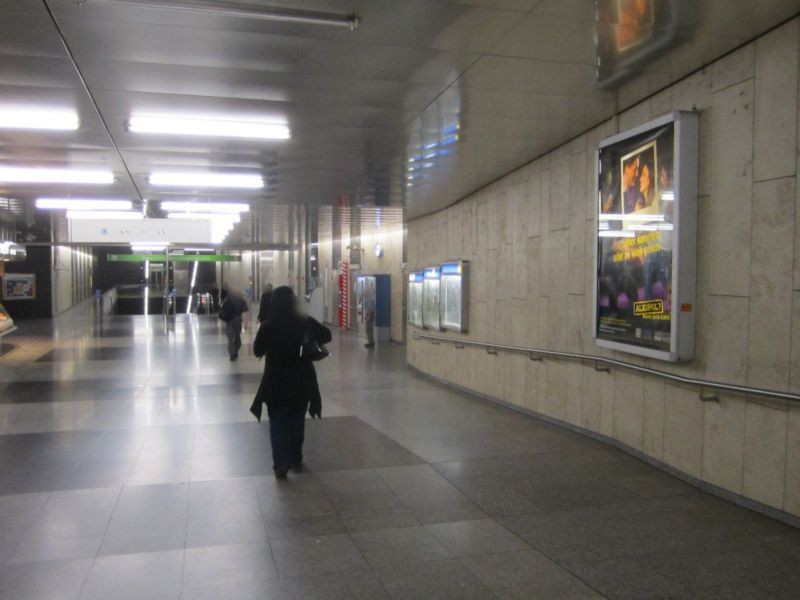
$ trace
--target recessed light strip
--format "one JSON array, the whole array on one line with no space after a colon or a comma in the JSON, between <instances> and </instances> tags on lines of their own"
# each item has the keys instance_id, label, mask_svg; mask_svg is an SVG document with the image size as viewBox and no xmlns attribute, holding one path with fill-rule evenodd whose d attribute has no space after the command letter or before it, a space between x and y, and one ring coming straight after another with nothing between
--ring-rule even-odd
<instances>
[{"instance_id":1,"label":"recessed light strip","mask_svg":"<svg viewBox=\"0 0 800 600\"><path fill-rule=\"evenodd\" d=\"M291 136L289 127L284 123L228 118L213 118L161 115L132 115L128 122L128 130L135 133L167 134L180 135L220 137L268 140L288 140Z\"/></svg>"},{"instance_id":2,"label":"recessed light strip","mask_svg":"<svg viewBox=\"0 0 800 600\"><path fill-rule=\"evenodd\" d=\"M244 213L250 211L250 205L243 203L217 203L166 201L162 201L160 205L161 209L170 212L193 212L216 213L226 214L229 213Z\"/></svg>"},{"instance_id":3,"label":"recessed light strip","mask_svg":"<svg viewBox=\"0 0 800 600\"><path fill-rule=\"evenodd\" d=\"M98 2L135 5L137 7L142 7L193 12L219 16L307 24L348 28L351 32L358 28L361 19L356 15L297 9L270 7L259 7L250 5L220 2L213 3L197 1L189 2L180 2L172 0L95 0Z\"/></svg>"},{"instance_id":4,"label":"recessed light strip","mask_svg":"<svg viewBox=\"0 0 800 600\"><path fill-rule=\"evenodd\" d=\"M260 175L252 174L212 173L207 172L197 173L175 172L153 172L149 178L149 183L154 186L173 187L214 188L227 188L260 189L264 187L264 180Z\"/></svg>"},{"instance_id":5,"label":"recessed light strip","mask_svg":"<svg viewBox=\"0 0 800 600\"><path fill-rule=\"evenodd\" d=\"M40 209L51 210L74 210L78 211L89 210L107 210L116 211L131 210L133 207L132 202L127 200L101 199L65 198L40 198L36 200L36 207Z\"/></svg>"},{"instance_id":6,"label":"recessed light strip","mask_svg":"<svg viewBox=\"0 0 800 600\"><path fill-rule=\"evenodd\" d=\"M140 220L144 219L144 215L140 212L136 211L67 211L67 219L74 220Z\"/></svg>"},{"instance_id":7,"label":"recessed light strip","mask_svg":"<svg viewBox=\"0 0 800 600\"><path fill-rule=\"evenodd\" d=\"M79 129L80 121L77 113L71 110L16 108L0 108L0 128L5 129L45 130L64 131L73 131Z\"/></svg>"}]
</instances>

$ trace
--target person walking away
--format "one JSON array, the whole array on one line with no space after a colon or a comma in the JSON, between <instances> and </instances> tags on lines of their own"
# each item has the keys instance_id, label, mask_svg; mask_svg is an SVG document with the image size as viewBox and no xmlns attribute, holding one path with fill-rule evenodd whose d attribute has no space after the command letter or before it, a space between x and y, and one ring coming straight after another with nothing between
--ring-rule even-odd
<instances>
[{"instance_id":1,"label":"person walking away","mask_svg":"<svg viewBox=\"0 0 800 600\"><path fill-rule=\"evenodd\" d=\"M228 351L231 362L236 361L242 344L241 339L242 329L246 330L248 325L249 306L238 289L230 289L225 300L220 309L219 318L226 323L226 335L228 343Z\"/></svg>"},{"instance_id":2,"label":"person walking away","mask_svg":"<svg viewBox=\"0 0 800 600\"><path fill-rule=\"evenodd\" d=\"M306 412L313 418L321 418L321 397L313 361L301 351L310 339L321 345L329 343L332 338L330 330L314 319L300 314L297 299L290 287L282 286L273 290L271 298L271 313L268 320L261 324L253 345L254 354L258 357L266 357L262 380L250 411L261 421L262 403L267 405L275 477L285 479L289 470L301 471L303 467L302 447L304 440L304 428Z\"/></svg>"},{"instance_id":3,"label":"person walking away","mask_svg":"<svg viewBox=\"0 0 800 600\"><path fill-rule=\"evenodd\" d=\"M257 318L259 325L268 322L271 311L271 300L273 287L272 284L267 284L264 288L260 301L258 316Z\"/></svg>"},{"instance_id":4,"label":"person walking away","mask_svg":"<svg viewBox=\"0 0 800 600\"><path fill-rule=\"evenodd\" d=\"M365 316L365 328L368 341L365 345L366 348L373 348L375 345L374 336L375 312L374 308L371 307L367 309Z\"/></svg>"}]
</instances>

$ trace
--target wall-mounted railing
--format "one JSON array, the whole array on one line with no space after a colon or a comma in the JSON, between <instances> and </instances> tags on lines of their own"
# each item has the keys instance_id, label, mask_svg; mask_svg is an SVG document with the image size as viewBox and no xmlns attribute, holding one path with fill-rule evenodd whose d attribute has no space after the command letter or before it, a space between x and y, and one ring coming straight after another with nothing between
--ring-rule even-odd
<instances>
[{"instance_id":1,"label":"wall-mounted railing","mask_svg":"<svg viewBox=\"0 0 800 600\"><path fill-rule=\"evenodd\" d=\"M718 401L718 397L708 392L713 391L722 391L731 393L800 403L800 395L779 391L704 380L688 377L637 365L614 359L584 354L496 344L438 336L414 332L412 337L417 340L428 340L433 344L450 343L457 348L476 347L484 349L488 354L496 354L501 351L528 355L531 360L538 361L545 359L570 360L593 364L597 371L608 371L613 368L654 376L672 382L698 387L700 399L704 401Z\"/></svg>"}]
</instances>

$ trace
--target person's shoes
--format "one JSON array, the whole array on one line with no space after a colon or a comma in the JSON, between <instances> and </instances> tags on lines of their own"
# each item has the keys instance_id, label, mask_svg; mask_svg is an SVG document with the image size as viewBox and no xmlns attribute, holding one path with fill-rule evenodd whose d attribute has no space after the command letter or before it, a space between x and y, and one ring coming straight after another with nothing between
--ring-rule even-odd
<instances>
[{"instance_id":1,"label":"person's shoes","mask_svg":"<svg viewBox=\"0 0 800 600\"><path fill-rule=\"evenodd\" d=\"M238 355L231 355L230 357L230 361L233 362L237 360L238 359Z\"/></svg>"},{"instance_id":2,"label":"person's shoes","mask_svg":"<svg viewBox=\"0 0 800 600\"><path fill-rule=\"evenodd\" d=\"M276 479L286 479L288 474L288 468L286 467L275 467L274 472Z\"/></svg>"},{"instance_id":3,"label":"person's shoes","mask_svg":"<svg viewBox=\"0 0 800 600\"><path fill-rule=\"evenodd\" d=\"M301 473L305 471L304 463L300 462L300 463L293 465L292 465L291 469L296 473Z\"/></svg>"},{"instance_id":4,"label":"person's shoes","mask_svg":"<svg viewBox=\"0 0 800 600\"><path fill-rule=\"evenodd\" d=\"M373 343L368 343L364 345L366 346L364 347L368 348L372 348L376 345Z\"/></svg>"}]
</instances>

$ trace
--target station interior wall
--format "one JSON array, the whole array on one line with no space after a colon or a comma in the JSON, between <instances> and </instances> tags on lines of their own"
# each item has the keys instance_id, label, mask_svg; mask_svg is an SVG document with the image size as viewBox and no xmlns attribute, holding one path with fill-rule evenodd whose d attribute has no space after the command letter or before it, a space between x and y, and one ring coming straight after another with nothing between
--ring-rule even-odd
<instances>
[{"instance_id":1,"label":"station interior wall","mask_svg":"<svg viewBox=\"0 0 800 600\"><path fill-rule=\"evenodd\" d=\"M403 223L388 223L376 218L374 213L360 214L357 210L353 218L359 218L360 227L351 228L348 222L342 223L340 235L334 239L334 234L330 231L320 233L318 244L319 275L320 285L327 285L328 323L337 323L337 317L339 261L334 259L336 255L349 262L351 267L359 267L351 272L351 282L359 275L387 274L391 276L391 315L390 340L397 342L404 343L405 321L405 271L403 267ZM375 244L380 244L383 250L382 255L378 256L375 251ZM355 298L350 297L350 304L354 306ZM334 253L334 245L339 246Z\"/></svg>"},{"instance_id":2,"label":"station interior wall","mask_svg":"<svg viewBox=\"0 0 800 600\"><path fill-rule=\"evenodd\" d=\"M798 201L798 57L800 22L797 18L776 29L442 211L409 222L409 266L415 269L454 258L471 260L470 329L468 334L441 333L455 338L604 356L696 378L800 393L800 205ZM591 363L529 360L527 355L504 353L489 355L485 350L413 340L409 331L407 352L410 365L439 379L613 439L698 480L792 515L800 516L800 405L720 393L718 402L701 402L698 390L623 371L598 372ZM671 111L695 109L700 113L700 165L698 233L696 358L688 364L672 364L599 348L592 339L595 223L595 152L599 141Z\"/></svg>"}]
</instances>

